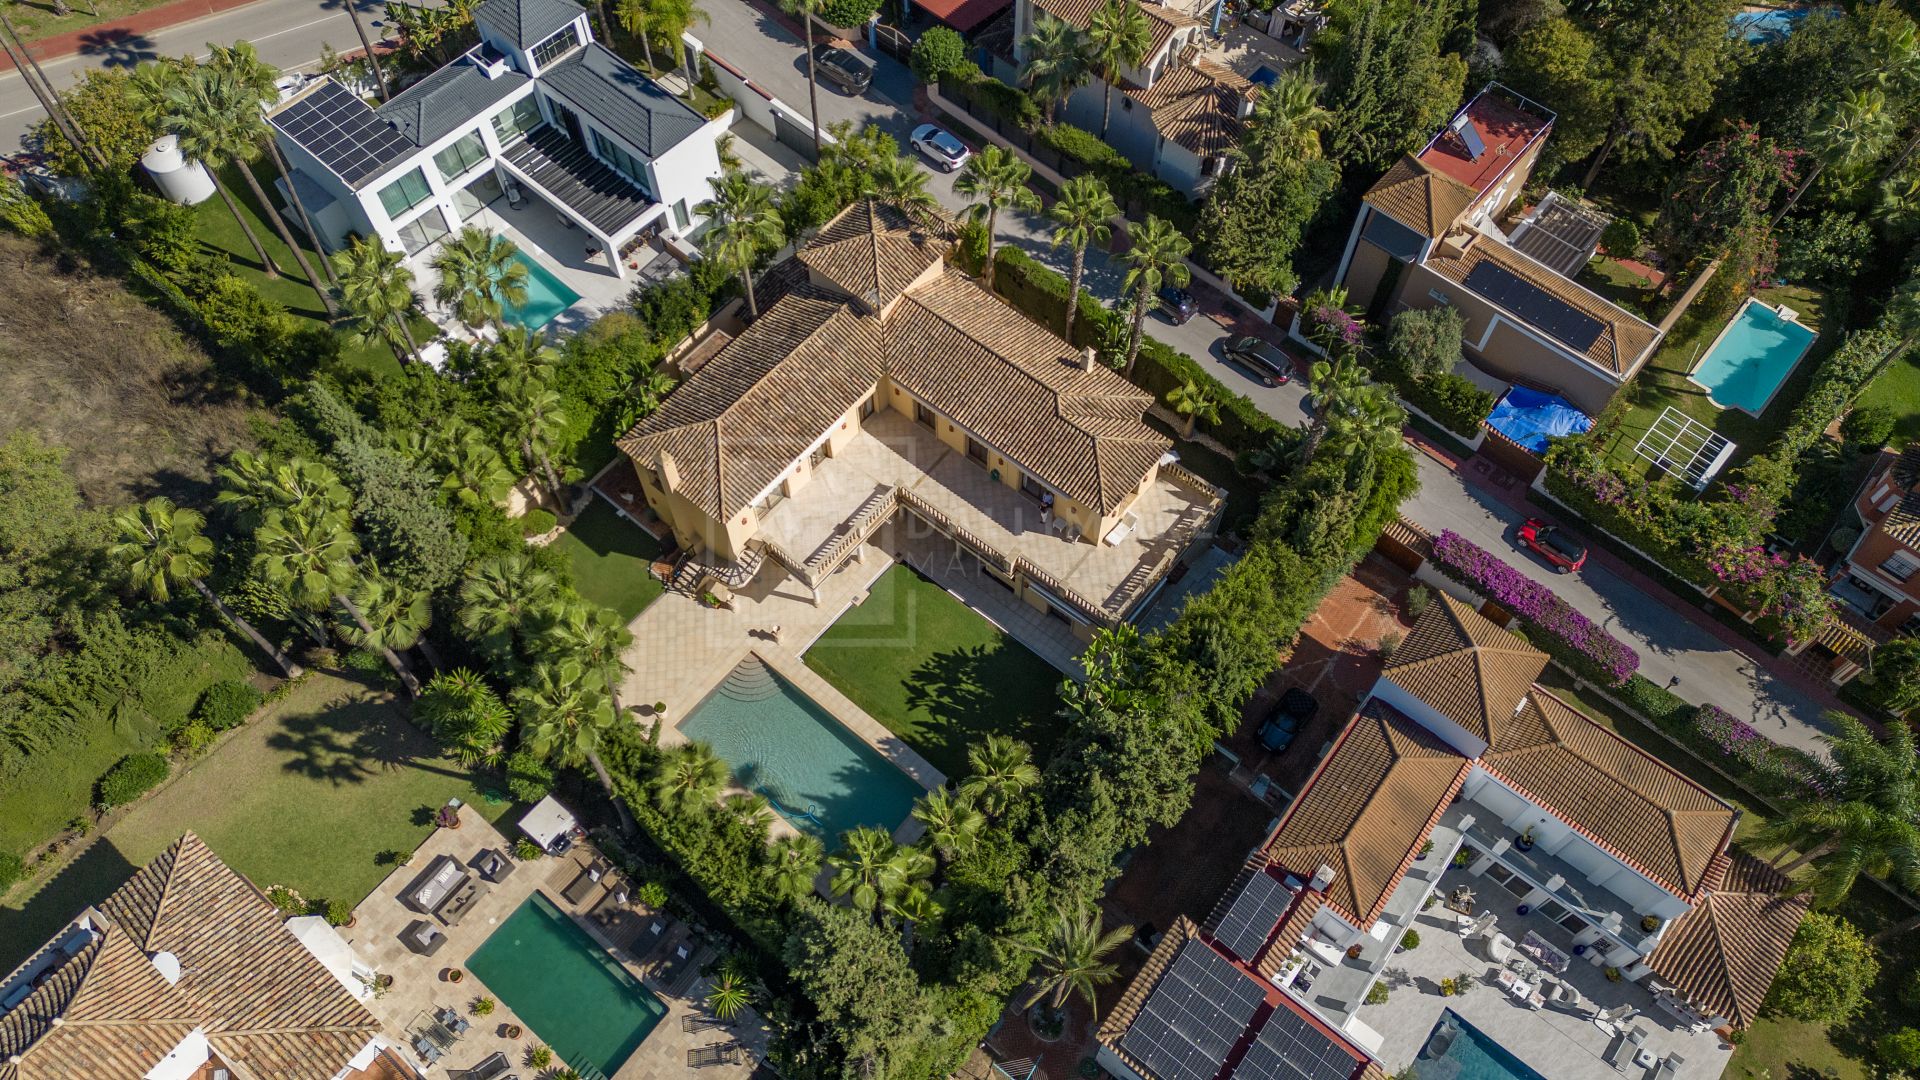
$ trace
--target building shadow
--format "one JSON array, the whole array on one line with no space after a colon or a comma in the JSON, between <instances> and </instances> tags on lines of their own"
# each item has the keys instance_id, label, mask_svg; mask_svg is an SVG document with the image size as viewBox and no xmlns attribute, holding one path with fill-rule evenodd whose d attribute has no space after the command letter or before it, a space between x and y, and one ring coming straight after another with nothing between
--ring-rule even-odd
<instances>
[{"instance_id":1,"label":"building shadow","mask_svg":"<svg viewBox=\"0 0 1920 1080\"><path fill-rule=\"evenodd\" d=\"M0 907L0 971L10 971L38 949L89 904L94 904L129 880L137 870L111 841L100 837L79 856L51 877L19 907Z\"/></svg>"}]
</instances>

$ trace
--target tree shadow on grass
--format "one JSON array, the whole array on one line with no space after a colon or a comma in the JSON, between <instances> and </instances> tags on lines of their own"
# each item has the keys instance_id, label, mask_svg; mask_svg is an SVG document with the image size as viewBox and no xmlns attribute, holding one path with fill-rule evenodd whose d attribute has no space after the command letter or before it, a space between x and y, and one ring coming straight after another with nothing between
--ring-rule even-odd
<instances>
[{"instance_id":1,"label":"tree shadow on grass","mask_svg":"<svg viewBox=\"0 0 1920 1080\"><path fill-rule=\"evenodd\" d=\"M266 746L289 756L281 770L335 786L365 783L386 773L401 769L431 772L450 777L467 778L467 772L437 761L423 737L407 728L392 708L365 698L357 701L338 701L315 712L282 718L278 730L266 739Z\"/></svg>"},{"instance_id":2,"label":"tree shadow on grass","mask_svg":"<svg viewBox=\"0 0 1920 1080\"><path fill-rule=\"evenodd\" d=\"M19 908L0 907L0 971L10 971L40 947L88 905L96 903L130 879L137 870L111 841L101 837L48 881Z\"/></svg>"},{"instance_id":3,"label":"tree shadow on grass","mask_svg":"<svg viewBox=\"0 0 1920 1080\"><path fill-rule=\"evenodd\" d=\"M1003 733L1029 743L1036 761L1045 762L1055 731L1046 722L1059 705L1051 683L1036 676L1035 665L1045 665L1005 641L991 645L979 645L949 650L932 655L904 678L908 709L923 709L934 718L915 739L932 762L952 777L962 774L970 744L988 733Z\"/></svg>"}]
</instances>

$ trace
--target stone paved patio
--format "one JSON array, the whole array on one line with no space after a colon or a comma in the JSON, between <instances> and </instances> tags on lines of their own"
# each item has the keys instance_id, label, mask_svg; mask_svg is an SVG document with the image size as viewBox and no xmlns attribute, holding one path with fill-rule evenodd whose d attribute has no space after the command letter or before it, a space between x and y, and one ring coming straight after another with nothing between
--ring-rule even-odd
<instances>
[{"instance_id":1,"label":"stone paved patio","mask_svg":"<svg viewBox=\"0 0 1920 1080\"><path fill-rule=\"evenodd\" d=\"M682 1018L700 1013L707 988L705 977L696 978L682 996L671 996L649 972L647 958L622 946L636 945L653 919L636 910L606 928L586 916L604 899L605 889L595 889L581 905L566 900L562 892L593 853L585 845L566 858L546 858L517 865L515 872L477 901L456 927L428 918L448 939L433 957L419 956L402 944L399 934L422 915L405 906L398 898L439 855L450 855L465 863L484 850L510 851L511 841L470 808L461 808L459 829L437 829L355 909L355 923L340 932L363 960L394 980L391 989L367 1003L397 1044L410 1044L417 1018L450 1006L469 1019L471 1027L426 1076L456 1075L496 1052L504 1053L522 1078L537 1075L526 1064L526 1053L542 1040L471 973L458 985L445 981L444 970L465 967L468 957L536 890L567 914L668 1007L668 1013L613 1076L611 1080L677 1080L688 1075L688 1051L721 1041L736 1040L743 1046L742 1064L703 1068L697 1075L718 1080L745 1080L765 1050L770 1032L751 1010L735 1018L726 1030L683 1031ZM496 1009L486 1018L470 1016L468 1004L482 995L497 999ZM502 1034L510 1023L527 1029L522 1038L510 1041ZM694 955L696 966L715 959L710 951Z\"/></svg>"}]
</instances>

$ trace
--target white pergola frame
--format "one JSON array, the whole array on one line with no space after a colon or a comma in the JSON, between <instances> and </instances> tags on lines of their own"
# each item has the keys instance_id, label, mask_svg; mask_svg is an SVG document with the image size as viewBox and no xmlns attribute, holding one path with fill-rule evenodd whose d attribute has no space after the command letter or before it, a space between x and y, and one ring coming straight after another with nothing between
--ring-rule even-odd
<instances>
[{"instance_id":1,"label":"white pergola frame","mask_svg":"<svg viewBox=\"0 0 1920 1080\"><path fill-rule=\"evenodd\" d=\"M1696 492L1702 491L1732 457L1738 445L1670 405L1665 407L1633 449L1635 456L1670 473L1681 475Z\"/></svg>"}]
</instances>

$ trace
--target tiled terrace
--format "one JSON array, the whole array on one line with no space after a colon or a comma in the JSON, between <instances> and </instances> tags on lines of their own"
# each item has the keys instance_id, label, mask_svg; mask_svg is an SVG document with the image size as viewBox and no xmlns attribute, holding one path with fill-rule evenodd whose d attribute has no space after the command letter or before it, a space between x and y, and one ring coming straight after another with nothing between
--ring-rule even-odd
<instances>
[{"instance_id":1,"label":"tiled terrace","mask_svg":"<svg viewBox=\"0 0 1920 1080\"><path fill-rule=\"evenodd\" d=\"M659 943L640 942L653 920L636 909L620 909L606 924L589 917L605 901L605 888L595 888L581 905L566 901L562 891L575 879L591 852L580 848L569 857L518 863L515 871L473 904L458 926L446 926L426 916L448 939L433 957L416 955L402 943L400 933L423 916L402 904L398 896L441 854L467 862L484 850L508 851L511 843L470 807L461 809L459 829L438 829L355 910L355 924L340 930L360 958L394 980L390 990L366 1002L396 1042L409 1043L422 1017L451 1006L472 1024L427 1076L457 1075L496 1052L504 1053L520 1076L535 1075L525 1064L527 1051L543 1041L471 973L459 985L445 981L442 973L448 968L464 968L470 955L536 890L569 915L622 965L657 995L670 1010L610 1080L663 1080L688 1076L688 1052L721 1041L738 1041L745 1050L740 1064L708 1067L697 1074L719 1080L745 1080L764 1051L770 1033L755 1013L742 1013L727 1028L693 1032L683 1030L682 1018L701 1012L707 983L695 977L679 997L652 977L649 951L665 953L690 940L684 926L671 926ZM486 1018L470 1016L467 1005L482 995L496 998L496 1009ZM717 958L702 945L692 958L696 969ZM526 1029L522 1039L510 1040L502 1034L510 1023Z\"/></svg>"},{"instance_id":2,"label":"tiled terrace","mask_svg":"<svg viewBox=\"0 0 1920 1080\"><path fill-rule=\"evenodd\" d=\"M1206 51L1206 57L1251 80L1263 68L1280 75L1306 61L1306 54L1260 31L1232 20L1222 27L1222 42Z\"/></svg>"}]
</instances>

